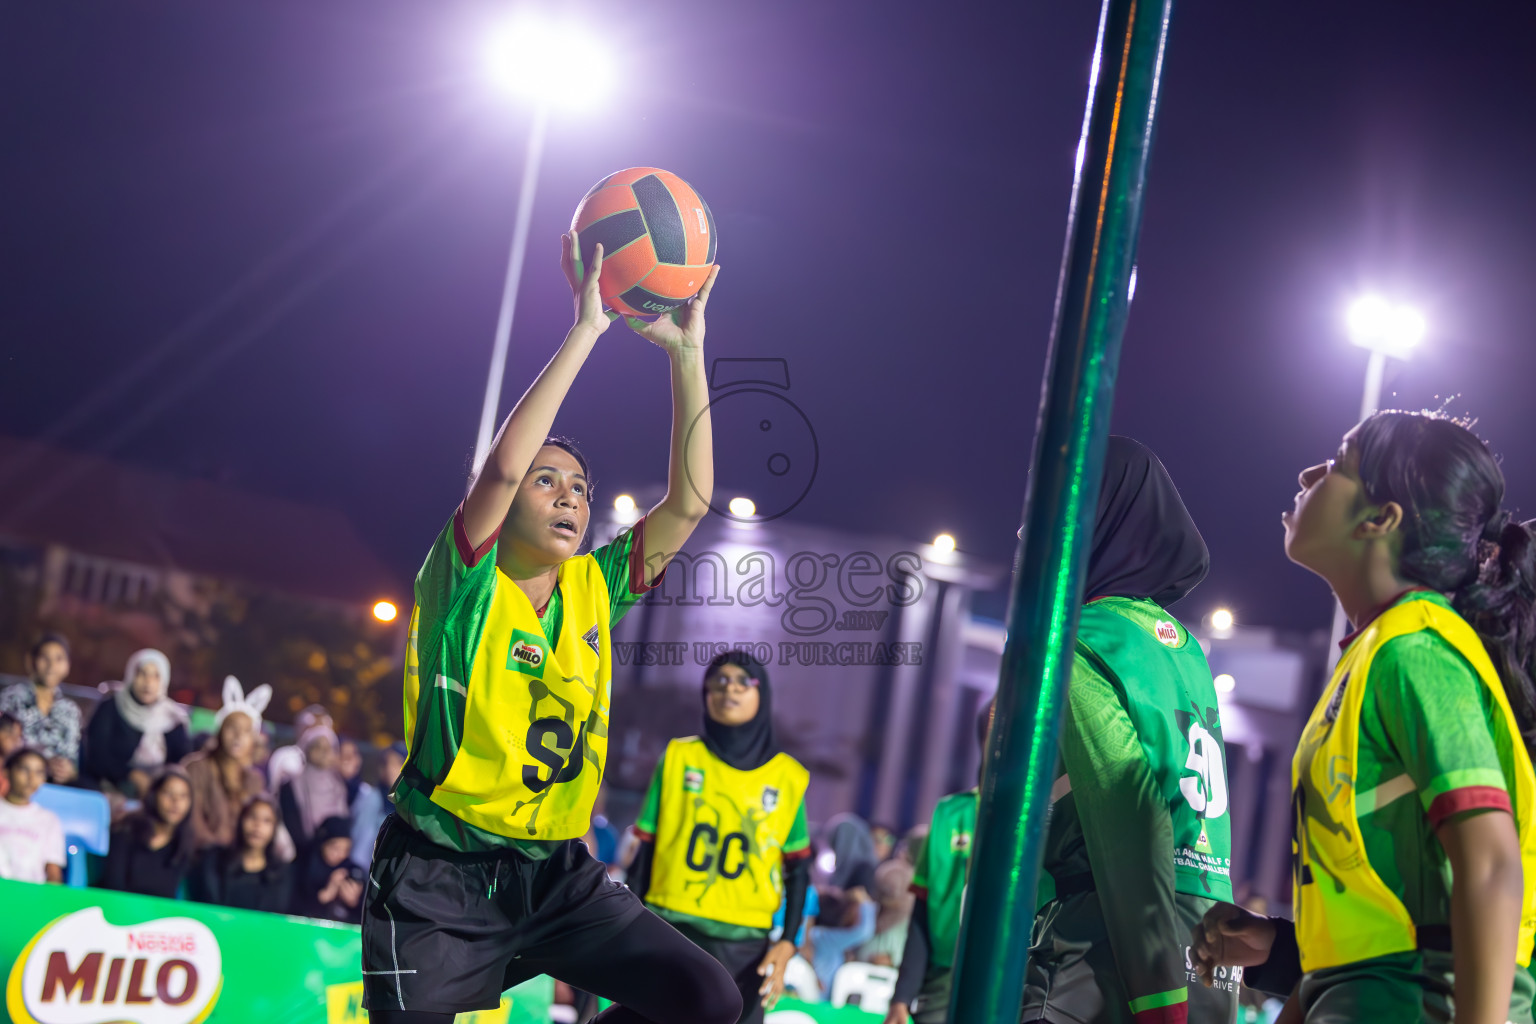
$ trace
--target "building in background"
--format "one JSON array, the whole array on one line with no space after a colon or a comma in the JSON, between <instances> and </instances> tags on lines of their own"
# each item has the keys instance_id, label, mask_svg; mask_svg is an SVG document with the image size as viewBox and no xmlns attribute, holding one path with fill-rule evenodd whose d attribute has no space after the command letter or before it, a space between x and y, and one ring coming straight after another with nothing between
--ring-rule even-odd
<instances>
[{"instance_id":1,"label":"building in background","mask_svg":"<svg viewBox=\"0 0 1536 1024\"><path fill-rule=\"evenodd\" d=\"M88 686L120 676L128 653L146 646L166 650L173 664L172 692L183 703L218 706L219 685L226 674L237 675L249 687L269 682L274 687L273 717L280 721L311 702L329 706L341 727L370 740L400 733L399 687L404 615L385 623L374 617L374 605L383 598L408 610L409 580L398 579L362 542L344 516L334 511L240 491L211 481L185 479L30 442L0 438L0 620L0 671L25 673L25 651L42 631L57 630L72 644L71 682Z\"/></svg>"}]
</instances>

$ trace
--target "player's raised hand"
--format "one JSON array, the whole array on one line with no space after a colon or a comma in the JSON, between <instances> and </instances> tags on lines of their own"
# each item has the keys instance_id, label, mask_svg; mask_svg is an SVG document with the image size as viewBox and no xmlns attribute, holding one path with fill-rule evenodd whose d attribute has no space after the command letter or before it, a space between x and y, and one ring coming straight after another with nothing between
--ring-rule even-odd
<instances>
[{"instance_id":1,"label":"player's raised hand","mask_svg":"<svg viewBox=\"0 0 1536 1024\"><path fill-rule=\"evenodd\" d=\"M599 288L599 278L603 260L603 248L601 243L595 244L591 267L584 267L577 232L573 229L570 233L562 235L561 266L573 293L576 326L587 326L600 335L618 315L604 310Z\"/></svg>"},{"instance_id":2,"label":"player's raised hand","mask_svg":"<svg viewBox=\"0 0 1536 1024\"><path fill-rule=\"evenodd\" d=\"M1270 919L1231 904L1219 903L1208 911L1201 923L1195 926L1192 933L1191 951L1197 975L1207 987L1212 986L1215 968L1219 966L1256 966L1267 962L1275 937L1275 925Z\"/></svg>"},{"instance_id":3,"label":"player's raised hand","mask_svg":"<svg viewBox=\"0 0 1536 1024\"><path fill-rule=\"evenodd\" d=\"M705 333L705 313L708 300L720 268L717 264L710 271L697 295L688 302L653 322L647 322L635 317L627 317L626 322L638 334L669 352L690 351L701 351Z\"/></svg>"}]
</instances>

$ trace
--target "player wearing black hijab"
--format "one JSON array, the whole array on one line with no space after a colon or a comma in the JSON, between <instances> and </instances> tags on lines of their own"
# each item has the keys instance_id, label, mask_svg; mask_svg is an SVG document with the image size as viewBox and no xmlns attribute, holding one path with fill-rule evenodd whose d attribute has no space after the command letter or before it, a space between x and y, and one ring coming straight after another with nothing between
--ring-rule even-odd
<instances>
[{"instance_id":1,"label":"player wearing black hijab","mask_svg":"<svg viewBox=\"0 0 1536 1024\"><path fill-rule=\"evenodd\" d=\"M765 667L747 654L733 651L716 657L707 668L703 680L704 716L702 735L672 740L657 767L635 828L642 841L629 883L653 911L721 962L735 978L743 999L742 1024L760 1022L782 992L784 969L796 948L788 938L769 944L774 913L787 900L784 937L798 934L808 879L810 847L803 801L810 773L775 744L769 676Z\"/></svg>"},{"instance_id":2,"label":"player wearing black hijab","mask_svg":"<svg viewBox=\"0 0 1536 1024\"><path fill-rule=\"evenodd\" d=\"M1165 607L1189 593L1209 571L1208 551L1165 468L1147 448L1127 438L1111 436L1095 525L1066 713L1029 961L1022 1020L1053 1024L1231 1022L1236 1012L1236 981L1227 977L1213 990L1196 985L1186 965L1189 929L1216 900L1231 901L1228 799L1217 697L1200 645Z\"/></svg>"}]
</instances>

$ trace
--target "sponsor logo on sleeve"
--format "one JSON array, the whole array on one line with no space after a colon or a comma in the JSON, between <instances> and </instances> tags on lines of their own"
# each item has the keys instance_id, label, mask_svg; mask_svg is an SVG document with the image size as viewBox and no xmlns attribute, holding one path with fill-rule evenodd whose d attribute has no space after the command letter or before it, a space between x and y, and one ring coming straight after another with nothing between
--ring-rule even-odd
<instances>
[{"instance_id":1,"label":"sponsor logo on sleeve","mask_svg":"<svg viewBox=\"0 0 1536 1024\"><path fill-rule=\"evenodd\" d=\"M6 989L6 1006L11 1020L17 1024L113 1024L130 1020L136 1024L198 1024L210 1015L222 989L222 951L209 927L190 918L165 918L121 927L107 923L100 907L90 907L57 919L34 936L12 967Z\"/></svg>"},{"instance_id":2,"label":"sponsor logo on sleeve","mask_svg":"<svg viewBox=\"0 0 1536 1024\"><path fill-rule=\"evenodd\" d=\"M952 833L951 840L951 852L963 854L968 852L971 848L973 836L971 832L962 830L957 830Z\"/></svg>"},{"instance_id":3,"label":"sponsor logo on sleeve","mask_svg":"<svg viewBox=\"0 0 1536 1024\"><path fill-rule=\"evenodd\" d=\"M704 771L698 768L686 767L683 774L683 787L685 792L701 793L704 783Z\"/></svg>"},{"instance_id":4,"label":"sponsor logo on sleeve","mask_svg":"<svg viewBox=\"0 0 1536 1024\"><path fill-rule=\"evenodd\" d=\"M1180 642L1180 632L1178 626L1172 622L1158 619L1155 624L1155 636L1163 644L1170 647L1177 647Z\"/></svg>"},{"instance_id":5,"label":"sponsor logo on sleeve","mask_svg":"<svg viewBox=\"0 0 1536 1024\"><path fill-rule=\"evenodd\" d=\"M769 786L765 786L762 796L761 803L762 810L766 813L772 813L778 806L780 793L778 788Z\"/></svg>"}]
</instances>

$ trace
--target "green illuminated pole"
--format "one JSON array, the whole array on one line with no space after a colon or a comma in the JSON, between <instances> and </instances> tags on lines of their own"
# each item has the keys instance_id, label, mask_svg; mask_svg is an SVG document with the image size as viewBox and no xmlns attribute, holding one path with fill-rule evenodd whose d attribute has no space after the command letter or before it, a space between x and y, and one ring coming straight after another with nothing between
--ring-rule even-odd
<instances>
[{"instance_id":1,"label":"green illuminated pole","mask_svg":"<svg viewBox=\"0 0 1536 1024\"><path fill-rule=\"evenodd\" d=\"M1017 1024L1058 745L1062 701L1069 676L1127 309L1171 0L1104 0L1082 137L1026 499L1019 571L1015 574L995 723L986 753L976 838L961 926L949 1020L954 1024Z\"/></svg>"}]
</instances>

